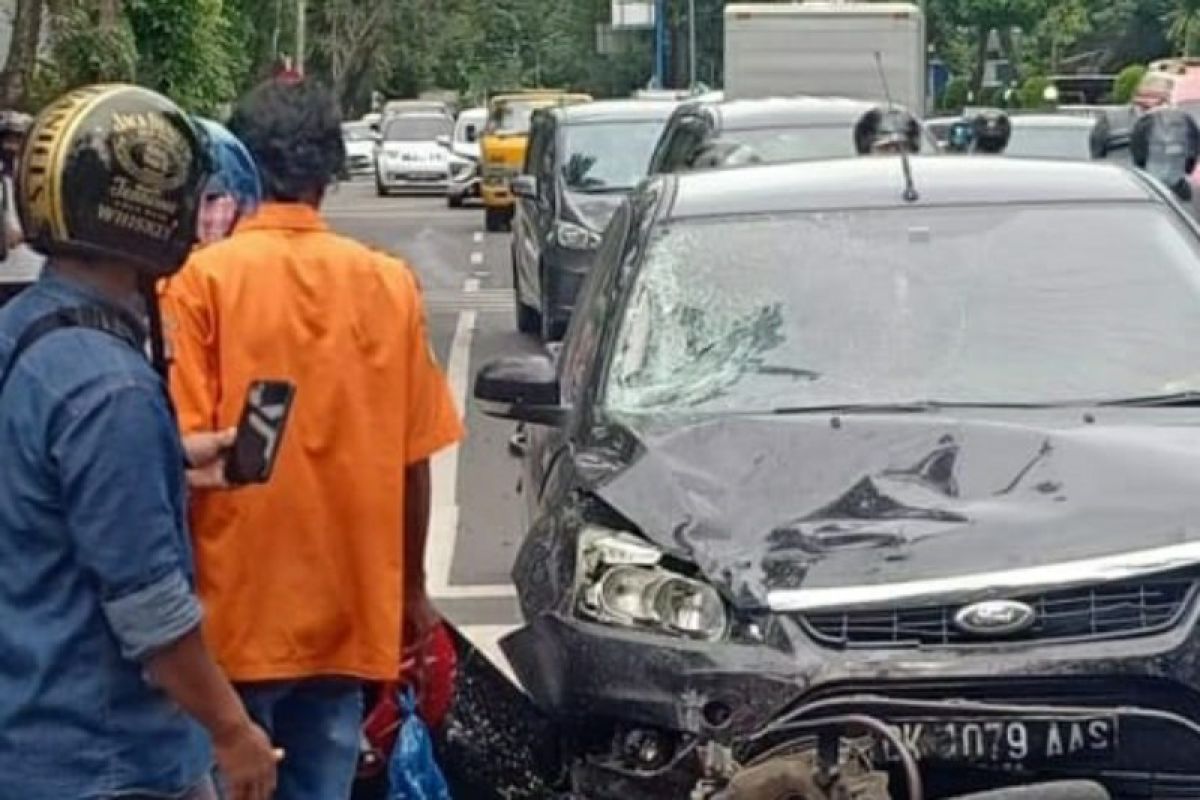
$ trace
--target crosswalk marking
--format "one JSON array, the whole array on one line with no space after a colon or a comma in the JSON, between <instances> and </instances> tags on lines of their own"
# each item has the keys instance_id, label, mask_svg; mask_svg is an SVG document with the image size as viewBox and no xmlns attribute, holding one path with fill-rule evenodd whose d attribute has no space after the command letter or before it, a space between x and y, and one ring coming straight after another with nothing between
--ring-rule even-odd
<instances>
[{"instance_id":1,"label":"crosswalk marking","mask_svg":"<svg viewBox=\"0 0 1200 800\"><path fill-rule=\"evenodd\" d=\"M505 311L511 312L514 306L513 292L509 289L483 289L472 292L465 292L461 290L427 289L424 293L424 301L428 313L455 313L461 311L472 310L482 312Z\"/></svg>"}]
</instances>

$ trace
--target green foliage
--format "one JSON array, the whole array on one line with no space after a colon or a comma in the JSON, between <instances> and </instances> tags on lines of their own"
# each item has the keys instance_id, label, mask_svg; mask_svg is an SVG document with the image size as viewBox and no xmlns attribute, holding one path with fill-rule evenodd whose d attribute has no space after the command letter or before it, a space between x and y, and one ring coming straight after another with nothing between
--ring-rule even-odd
<instances>
[{"instance_id":1,"label":"green foliage","mask_svg":"<svg viewBox=\"0 0 1200 800\"><path fill-rule=\"evenodd\" d=\"M1019 106L1028 109L1042 109L1054 105L1046 100L1046 92L1052 85L1050 80L1043 76L1036 75L1028 77L1019 89L1018 96Z\"/></svg>"},{"instance_id":2,"label":"green foliage","mask_svg":"<svg viewBox=\"0 0 1200 800\"><path fill-rule=\"evenodd\" d=\"M139 81L169 96L189 111L212 114L234 97L239 87L239 78L245 67L245 55L235 44L234 29L224 11L222 0L125 0L125 12L132 28L139 56L137 74Z\"/></svg>"},{"instance_id":3,"label":"green foliage","mask_svg":"<svg viewBox=\"0 0 1200 800\"><path fill-rule=\"evenodd\" d=\"M1125 104L1131 102L1136 91L1148 69L1144 65L1136 64L1127 67L1120 72L1115 80L1114 93L1114 103Z\"/></svg>"},{"instance_id":4,"label":"green foliage","mask_svg":"<svg viewBox=\"0 0 1200 800\"><path fill-rule=\"evenodd\" d=\"M956 77L949 82L941 99L941 106L943 110L954 111L960 110L968 104L968 98L970 91L970 85L967 79L960 77Z\"/></svg>"}]
</instances>

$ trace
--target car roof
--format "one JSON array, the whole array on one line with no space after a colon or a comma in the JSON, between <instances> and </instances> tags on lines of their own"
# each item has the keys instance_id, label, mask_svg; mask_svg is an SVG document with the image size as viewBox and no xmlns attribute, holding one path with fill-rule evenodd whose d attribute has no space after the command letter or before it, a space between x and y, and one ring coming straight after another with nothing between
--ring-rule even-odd
<instances>
[{"instance_id":1,"label":"car roof","mask_svg":"<svg viewBox=\"0 0 1200 800\"><path fill-rule=\"evenodd\" d=\"M909 159L919 199L911 204L902 199L904 181L901 160L894 156L877 156L791 164L778 164L680 174L666 179L675 183L669 219L710 216L798 211L831 211L855 208L881 208L929 205L985 205L992 204L1115 201L1157 201L1161 199L1143 178L1120 166L1086 162L1039 161L983 156L944 157L920 156Z\"/></svg>"},{"instance_id":2,"label":"car roof","mask_svg":"<svg viewBox=\"0 0 1200 800\"><path fill-rule=\"evenodd\" d=\"M685 104L678 113L682 114L684 109L708 109L715 115L721 129L733 131L745 129L799 125L810 126L849 124L856 121L869 110L886 105L878 102L838 98L801 96L732 100L721 102L701 101Z\"/></svg>"},{"instance_id":3,"label":"car roof","mask_svg":"<svg viewBox=\"0 0 1200 800\"><path fill-rule=\"evenodd\" d=\"M1012 127L1069 128L1091 129L1101 122L1100 118L1091 115L1073 114L1022 114L1010 116Z\"/></svg>"},{"instance_id":4,"label":"car roof","mask_svg":"<svg viewBox=\"0 0 1200 800\"><path fill-rule=\"evenodd\" d=\"M588 103L553 107L549 112L555 115L566 124L581 124L613 120L620 121L647 121L666 120L671 114L675 106L673 103L656 100L609 100Z\"/></svg>"}]
</instances>

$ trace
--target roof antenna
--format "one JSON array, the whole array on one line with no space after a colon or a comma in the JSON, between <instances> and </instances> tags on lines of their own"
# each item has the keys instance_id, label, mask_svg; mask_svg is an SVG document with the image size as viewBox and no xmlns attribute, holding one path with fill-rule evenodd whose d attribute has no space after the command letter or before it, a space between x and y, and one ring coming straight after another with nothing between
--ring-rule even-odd
<instances>
[{"instance_id":1,"label":"roof antenna","mask_svg":"<svg viewBox=\"0 0 1200 800\"><path fill-rule=\"evenodd\" d=\"M910 158L906 145L902 143L900 150L900 156L905 183L905 187L902 197L907 202L916 202L919 198L913 177ZM885 73L881 52L877 50L874 53L878 73L882 84L885 97L891 114L899 121L896 105L893 100Z\"/></svg>"}]
</instances>

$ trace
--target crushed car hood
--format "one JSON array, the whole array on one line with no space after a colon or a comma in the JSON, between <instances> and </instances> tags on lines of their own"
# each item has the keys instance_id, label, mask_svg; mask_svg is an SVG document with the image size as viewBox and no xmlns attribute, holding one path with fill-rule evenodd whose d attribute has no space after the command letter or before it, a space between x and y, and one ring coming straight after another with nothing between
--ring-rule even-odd
<instances>
[{"instance_id":1,"label":"crushed car hood","mask_svg":"<svg viewBox=\"0 0 1200 800\"><path fill-rule=\"evenodd\" d=\"M923 602L950 595L962 601L1018 588L1088 582L1200 563L1200 415L1194 409L1111 410L1090 424L1079 410L1018 411L998 421L995 414L805 415L727 418L672 428L631 425L638 445L630 463L601 478L594 491L658 545L693 562L739 605L787 610Z\"/></svg>"}]
</instances>

